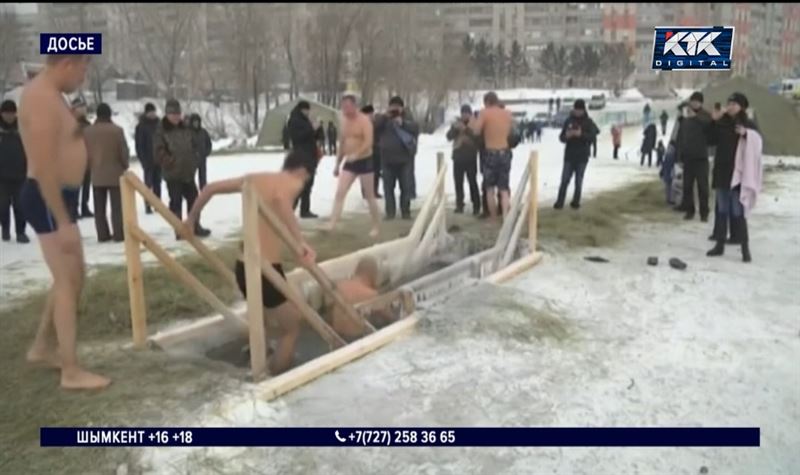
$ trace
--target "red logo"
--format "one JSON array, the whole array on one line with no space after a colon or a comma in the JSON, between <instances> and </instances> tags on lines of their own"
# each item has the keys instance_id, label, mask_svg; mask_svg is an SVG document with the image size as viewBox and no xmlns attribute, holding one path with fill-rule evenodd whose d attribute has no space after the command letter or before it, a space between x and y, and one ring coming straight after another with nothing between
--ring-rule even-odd
<instances>
[{"instance_id":1,"label":"red logo","mask_svg":"<svg viewBox=\"0 0 800 475\"><path fill-rule=\"evenodd\" d=\"M665 34L665 41L670 39L671 36L673 36L673 32L669 31L668 30Z\"/></svg>"}]
</instances>

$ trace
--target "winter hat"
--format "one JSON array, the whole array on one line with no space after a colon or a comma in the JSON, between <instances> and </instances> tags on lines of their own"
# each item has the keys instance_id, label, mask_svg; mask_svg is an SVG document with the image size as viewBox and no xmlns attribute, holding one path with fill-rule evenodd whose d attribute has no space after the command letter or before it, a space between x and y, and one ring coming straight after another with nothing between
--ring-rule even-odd
<instances>
[{"instance_id":1,"label":"winter hat","mask_svg":"<svg viewBox=\"0 0 800 475\"><path fill-rule=\"evenodd\" d=\"M156 108L154 104L149 102L145 104L144 110L145 114L151 112L155 112L156 110Z\"/></svg>"},{"instance_id":2,"label":"winter hat","mask_svg":"<svg viewBox=\"0 0 800 475\"><path fill-rule=\"evenodd\" d=\"M728 99L728 102L734 102L739 104L743 109L747 109L749 106L749 102L746 96L742 93L738 92L734 92Z\"/></svg>"},{"instance_id":3,"label":"winter hat","mask_svg":"<svg viewBox=\"0 0 800 475\"><path fill-rule=\"evenodd\" d=\"M96 115L98 119L110 119L112 114L111 108L108 104L104 103L100 103L97 107Z\"/></svg>"},{"instance_id":4,"label":"winter hat","mask_svg":"<svg viewBox=\"0 0 800 475\"><path fill-rule=\"evenodd\" d=\"M466 104L461 107L461 114L472 114L472 109L470 105Z\"/></svg>"},{"instance_id":5,"label":"winter hat","mask_svg":"<svg viewBox=\"0 0 800 475\"><path fill-rule=\"evenodd\" d=\"M402 99L398 96L395 96L390 99L389 103L390 107L392 105L397 105L401 107L404 107L404 103Z\"/></svg>"},{"instance_id":6,"label":"winter hat","mask_svg":"<svg viewBox=\"0 0 800 475\"><path fill-rule=\"evenodd\" d=\"M16 113L17 112L17 108L15 103L11 100L5 100L0 107L0 113L5 112L12 112Z\"/></svg>"},{"instance_id":7,"label":"winter hat","mask_svg":"<svg viewBox=\"0 0 800 475\"><path fill-rule=\"evenodd\" d=\"M297 106L296 106L298 110L310 110L311 107L309 102L305 100L302 100L298 102Z\"/></svg>"},{"instance_id":8,"label":"winter hat","mask_svg":"<svg viewBox=\"0 0 800 475\"><path fill-rule=\"evenodd\" d=\"M166 101L165 110L165 114L181 114L181 107L179 102L175 99L170 99Z\"/></svg>"},{"instance_id":9,"label":"winter hat","mask_svg":"<svg viewBox=\"0 0 800 475\"><path fill-rule=\"evenodd\" d=\"M577 110L586 110L585 101L582 99L577 99L574 103L574 104L573 108Z\"/></svg>"},{"instance_id":10,"label":"winter hat","mask_svg":"<svg viewBox=\"0 0 800 475\"><path fill-rule=\"evenodd\" d=\"M367 104L361 108L361 112L365 114L369 114L374 113L375 110L373 105L371 104Z\"/></svg>"},{"instance_id":11,"label":"winter hat","mask_svg":"<svg viewBox=\"0 0 800 475\"><path fill-rule=\"evenodd\" d=\"M690 97L690 102L693 101L697 101L701 103L703 103L704 99L704 97L702 93L698 91L699 92L694 92Z\"/></svg>"}]
</instances>

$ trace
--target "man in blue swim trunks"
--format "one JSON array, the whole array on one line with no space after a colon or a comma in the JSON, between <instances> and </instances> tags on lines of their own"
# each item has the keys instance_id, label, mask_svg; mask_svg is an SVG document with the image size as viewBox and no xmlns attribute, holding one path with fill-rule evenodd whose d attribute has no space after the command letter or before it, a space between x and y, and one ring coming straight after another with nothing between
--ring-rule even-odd
<instances>
[{"instance_id":1,"label":"man in blue swim trunks","mask_svg":"<svg viewBox=\"0 0 800 475\"><path fill-rule=\"evenodd\" d=\"M85 264L80 234L75 213L79 192L87 165L87 152L80 127L72 115L63 95L77 90L84 81L89 64L89 57L84 55L49 55L43 70L24 87L21 97L19 120L21 136L26 153L28 174L21 193L21 203L27 220L37 234L44 259L53 277L53 282L35 339L27 355L27 361L61 368L60 385L66 389L103 389L111 383L109 379L85 370L78 365L76 349L77 317L78 303L84 280ZM57 345L51 342L54 327Z\"/></svg>"}]
</instances>

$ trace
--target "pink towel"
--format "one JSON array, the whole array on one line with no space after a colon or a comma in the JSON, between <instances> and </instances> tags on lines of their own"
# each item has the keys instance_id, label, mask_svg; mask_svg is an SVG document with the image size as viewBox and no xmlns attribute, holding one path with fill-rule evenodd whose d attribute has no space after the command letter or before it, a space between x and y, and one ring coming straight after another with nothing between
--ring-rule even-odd
<instances>
[{"instance_id":1,"label":"pink towel","mask_svg":"<svg viewBox=\"0 0 800 475\"><path fill-rule=\"evenodd\" d=\"M745 215L748 215L755 205L757 197L761 190L762 184L762 149L763 143L761 135L756 131L748 128L746 137L739 139L735 159L735 166L731 186L731 188L741 185L739 200L744 207Z\"/></svg>"}]
</instances>

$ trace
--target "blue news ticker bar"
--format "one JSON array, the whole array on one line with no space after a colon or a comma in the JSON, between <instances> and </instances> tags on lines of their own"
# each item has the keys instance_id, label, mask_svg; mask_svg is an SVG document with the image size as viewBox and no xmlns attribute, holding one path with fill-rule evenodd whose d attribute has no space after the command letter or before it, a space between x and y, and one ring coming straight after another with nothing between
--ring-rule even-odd
<instances>
[{"instance_id":1,"label":"blue news ticker bar","mask_svg":"<svg viewBox=\"0 0 800 475\"><path fill-rule=\"evenodd\" d=\"M491 446L548 447L760 447L760 428L511 428L249 428L206 428L178 427L144 428L137 427L119 428L55 428L45 427L40 429L40 446L45 447L97 446L126 446L275 447L400 446L446 446L469 447Z\"/></svg>"},{"instance_id":2,"label":"blue news ticker bar","mask_svg":"<svg viewBox=\"0 0 800 475\"><path fill-rule=\"evenodd\" d=\"M101 33L40 33L40 54L44 55L57 54L85 54L98 55L102 54L102 37Z\"/></svg>"}]
</instances>

